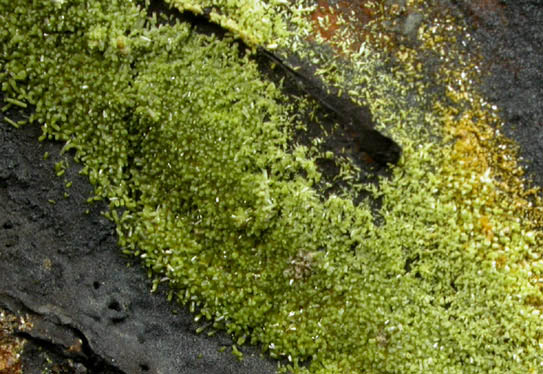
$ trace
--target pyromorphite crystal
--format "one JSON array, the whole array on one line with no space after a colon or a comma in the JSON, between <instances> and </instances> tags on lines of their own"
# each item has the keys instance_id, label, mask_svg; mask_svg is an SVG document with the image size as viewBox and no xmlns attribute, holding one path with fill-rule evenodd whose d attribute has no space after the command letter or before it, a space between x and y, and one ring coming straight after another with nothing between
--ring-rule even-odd
<instances>
[{"instance_id":1,"label":"pyromorphite crystal","mask_svg":"<svg viewBox=\"0 0 543 374\"><path fill-rule=\"evenodd\" d=\"M297 7L285 0L169 0L165 1L172 6L182 11L187 10L199 15L204 14L212 21L219 24L226 29L232 32L235 36L240 38L251 47L262 46L273 48L285 43L291 33L286 23L302 25L300 18L306 9L301 6Z\"/></svg>"},{"instance_id":2,"label":"pyromorphite crystal","mask_svg":"<svg viewBox=\"0 0 543 374\"><path fill-rule=\"evenodd\" d=\"M344 159L340 178L348 187L342 195L323 198L316 186L321 176L314 159L315 149L289 145L292 124L278 88L261 78L253 62L239 53L234 42L196 35L184 24L157 27L130 0L1 1L0 58L2 89L11 102L35 104L34 120L42 125L44 137L66 141L65 149L73 149L95 188L96 196L110 202L109 216L117 223L120 244L125 252L140 257L156 280L168 280L174 296L200 318L204 316L236 336L237 344L260 342L272 357L288 357L294 373L538 373L542 367L542 326L540 314L541 238L535 229L538 216L515 193L502 187L492 163L473 158L485 152L466 130L456 144L450 136L456 101L440 102L425 92L415 79L420 73L410 64L398 64L393 72L386 69L386 55L366 43L351 51L345 33L336 47L352 62L350 71L338 70L338 64L323 67L323 77L333 84L338 82L371 107L376 120L402 143L405 155L390 177L368 187L355 184L358 171ZM232 9L213 3L248 33L250 29L236 17L257 3L236 1ZM352 197L355 189L366 188L381 204L376 215L371 200L354 205ZM463 129L471 129L468 112L462 118ZM400 62L412 58L409 51L401 51ZM274 27L284 27L270 18Z\"/></svg>"}]
</instances>

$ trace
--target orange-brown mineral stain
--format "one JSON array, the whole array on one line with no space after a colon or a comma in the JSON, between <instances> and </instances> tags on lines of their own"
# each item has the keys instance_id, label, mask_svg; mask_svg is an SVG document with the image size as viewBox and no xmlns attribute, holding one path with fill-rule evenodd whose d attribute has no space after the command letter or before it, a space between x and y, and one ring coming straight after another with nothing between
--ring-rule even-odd
<instances>
[{"instance_id":1,"label":"orange-brown mineral stain","mask_svg":"<svg viewBox=\"0 0 543 374\"><path fill-rule=\"evenodd\" d=\"M19 322L14 316L2 311L0 313L0 374L18 374L22 373L22 364L20 358L20 354L23 345L23 341L15 336L13 331Z\"/></svg>"},{"instance_id":2,"label":"orange-brown mineral stain","mask_svg":"<svg viewBox=\"0 0 543 374\"><path fill-rule=\"evenodd\" d=\"M15 348L8 346L0 346L0 374L18 374L22 373L22 364L17 354L14 352Z\"/></svg>"},{"instance_id":3,"label":"orange-brown mineral stain","mask_svg":"<svg viewBox=\"0 0 543 374\"><path fill-rule=\"evenodd\" d=\"M318 5L315 10L311 15L311 19L315 30L322 38L329 41L333 41L347 25L340 22L340 17L347 21L349 28L353 31L356 39L351 47L358 47L364 40L368 33L365 27L368 23L376 17L374 10L368 5L373 2L366 0L340 1L332 7L327 0L319 0Z\"/></svg>"},{"instance_id":4,"label":"orange-brown mineral stain","mask_svg":"<svg viewBox=\"0 0 543 374\"><path fill-rule=\"evenodd\" d=\"M333 37L336 32L338 28L338 18L337 14L333 11L333 7L330 6L327 1L323 0L319 0L318 5L314 12L311 15L311 19L313 23L314 30L319 33L322 38L329 40ZM323 22L327 19L326 26Z\"/></svg>"}]
</instances>

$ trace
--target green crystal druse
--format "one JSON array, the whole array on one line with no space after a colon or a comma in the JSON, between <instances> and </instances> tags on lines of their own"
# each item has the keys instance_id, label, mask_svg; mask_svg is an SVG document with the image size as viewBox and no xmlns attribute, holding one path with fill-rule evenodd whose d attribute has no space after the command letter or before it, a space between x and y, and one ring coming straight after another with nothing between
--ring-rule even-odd
<instances>
[{"instance_id":1,"label":"green crystal druse","mask_svg":"<svg viewBox=\"0 0 543 374\"><path fill-rule=\"evenodd\" d=\"M423 106L423 100L408 104L405 81L386 71L382 56L368 45L360 47L353 59L352 88L371 108L376 118L403 146L404 156L390 177L368 186L355 183L359 170L343 159L341 178L348 183L344 193L323 197L318 188L321 177L312 148L293 144L292 136L297 125L289 116L293 109L278 88L262 77L250 56L241 54L233 37L218 38L196 34L187 23L160 25L146 14L145 5L129 0L0 0L0 80L7 105L34 107L31 120L42 125L44 139L60 140L74 153L95 188L95 198L109 202L108 217L116 222L120 246L125 253L141 258L156 284L167 281L171 287L171 297L188 306L197 319L205 318L234 335L236 344L258 343L273 357L286 357L292 364L282 369L296 373L543 373L541 292L535 280L541 278L540 234L518 216L507 198L491 199L500 188L492 175L451 166L455 149L450 141L436 140L442 132L438 106ZM174 2L177 7L197 12L214 6L222 24L251 44L274 44L274 37L291 35L280 9L303 9L302 3L244 1ZM354 190L365 188L372 198L353 204ZM57 164L57 174L63 175L66 164ZM258 26L253 16L272 27ZM340 75L326 78L341 83Z\"/></svg>"}]
</instances>

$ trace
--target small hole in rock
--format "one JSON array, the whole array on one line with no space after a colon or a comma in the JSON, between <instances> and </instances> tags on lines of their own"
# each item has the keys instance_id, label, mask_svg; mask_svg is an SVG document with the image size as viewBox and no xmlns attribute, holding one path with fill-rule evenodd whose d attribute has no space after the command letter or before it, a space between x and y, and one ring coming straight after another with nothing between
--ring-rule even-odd
<instances>
[{"instance_id":1,"label":"small hole in rock","mask_svg":"<svg viewBox=\"0 0 543 374\"><path fill-rule=\"evenodd\" d=\"M149 365L145 364L140 364L140 369L144 372L150 371L148 370L150 369Z\"/></svg>"},{"instance_id":2,"label":"small hole in rock","mask_svg":"<svg viewBox=\"0 0 543 374\"><path fill-rule=\"evenodd\" d=\"M108 306L109 309L114 310L118 312L122 311L121 310L121 306L118 301L113 300L115 301L110 302Z\"/></svg>"},{"instance_id":3,"label":"small hole in rock","mask_svg":"<svg viewBox=\"0 0 543 374\"><path fill-rule=\"evenodd\" d=\"M93 284L93 288L95 289L99 289L101 285L100 282L96 281L94 281Z\"/></svg>"}]
</instances>

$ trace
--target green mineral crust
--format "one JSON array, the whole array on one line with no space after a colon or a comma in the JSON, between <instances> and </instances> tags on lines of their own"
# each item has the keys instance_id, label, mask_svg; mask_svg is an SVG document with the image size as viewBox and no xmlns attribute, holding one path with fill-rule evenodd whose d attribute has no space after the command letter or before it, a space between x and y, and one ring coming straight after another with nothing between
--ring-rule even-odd
<instances>
[{"instance_id":1,"label":"green mineral crust","mask_svg":"<svg viewBox=\"0 0 543 374\"><path fill-rule=\"evenodd\" d=\"M108 216L116 223L120 247L126 253L140 258L157 284L169 282L172 298L189 307L197 320L208 319L214 329L227 329L237 345L258 343L270 356L289 360L281 370L297 373L543 373L541 205L536 193L525 188L512 144L495 132L500 117L473 87L472 61L450 45L463 26L450 17L431 17L431 2L407 1L421 15L417 47L393 49L382 25L393 22L401 10L394 2L366 2L374 17L362 42L352 20L328 7L318 18L318 28L337 31L326 38L312 34L312 43L331 45L348 65L323 60L304 47L311 17L302 28L302 13L312 4L282 1L171 1L178 9L206 13L234 34L221 40L197 34L185 23L160 25L146 14L145 4L127 0L0 0L0 80L8 112L14 106L35 108L30 120L42 126L42 139L63 141L65 150L72 150L95 189L94 198L109 202ZM302 46L298 52L318 64L323 81L349 91L354 99L370 107L379 127L403 146L403 157L388 177L371 184L359 183L361 171L343 157L340 180L347 184L343 192L325 197L318 188L323 176L314 159L318 150L291 141L297 124L290 115L294 109L280 89L261 75L250 55L240 53L236 37L251 45ZM424 58L429 53L445 57L435 76L425 76ZM362 189L370 196L356 205L352 197Z\"/></svg>"}]
</instances>

